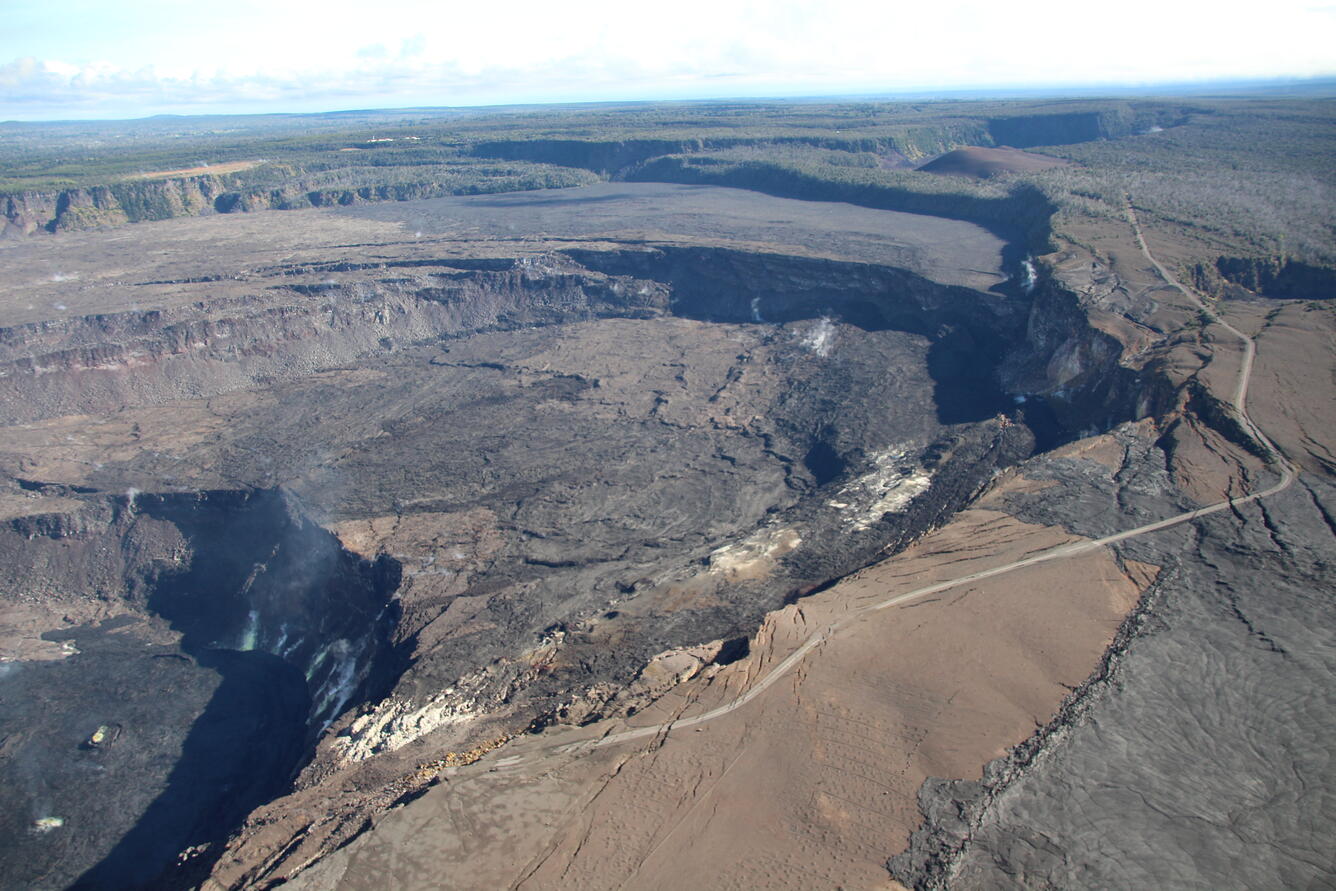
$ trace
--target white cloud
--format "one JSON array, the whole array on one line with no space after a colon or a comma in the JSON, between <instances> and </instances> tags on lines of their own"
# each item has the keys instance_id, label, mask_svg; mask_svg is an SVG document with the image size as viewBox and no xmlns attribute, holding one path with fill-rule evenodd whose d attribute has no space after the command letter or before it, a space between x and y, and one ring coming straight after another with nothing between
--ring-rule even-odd
<instances>
[{"instance_id":1,"label":"white cloud","mask_svg":"<svg viewBox=\"0 0 1336 891\"><path fill-rule=\"evenodd\" d=\"M512 0L503 6L418 0L237 1L206 6L155 0L124 0L114 17L72 21L67 39L40 44L59 52L23 51L19 41L0 37L0 57L13 46L22 57L0 66L0 118L148 114L162 111L259 110L336 108L370 104L455 104L539 100L869 91L1065 83L1137 83L1233 77L1312 76L1335 72L1328 4L1306 0L1273 0L1264 14L1238 1L1132 0L1083 12L1065 0L1033 0L1019 4L949 0L920 4L731 0L681 0L658 7L600 0L561 4L543 0ZM47 15L26 1L29 18ZM22 34L45 33L36 20Z\"/></svg>"}]
</instances>

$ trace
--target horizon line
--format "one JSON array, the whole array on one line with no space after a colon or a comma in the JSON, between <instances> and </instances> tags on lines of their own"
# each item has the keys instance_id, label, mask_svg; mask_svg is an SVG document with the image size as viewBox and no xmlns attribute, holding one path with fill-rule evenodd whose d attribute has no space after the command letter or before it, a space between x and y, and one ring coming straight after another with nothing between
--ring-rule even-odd
<instances>
[{"instance_id":1,"label":"horizon line","mask_svg":"<svg viewBox=\"0 0 1336 891\"><path fill-rule=\"evenodd\" d=\"M1113 99L1131 97L1163 96L1208 98L1218 93L1283 92L1289 87L1315 94L1306 98L1336 98L1336 72L1309 77L1225 78L1185 81L1057 83L1034 85L920 87L898 90L861 90L822 92L765 93L731 96L704 95L680 97L613 98L581 98L504 102L463 103L454 105L390 104L353 107L333 107L312 111L287 110L160 112L138 116L9 118L0 121L0 125L110 123L135 123L166 119L188 119L251 117L311 117L337 115L442 112L478 112L568 108L595 106L736 103L797 103L829 101L963 101L989 99Z\"/></svg>"}]
</instances>

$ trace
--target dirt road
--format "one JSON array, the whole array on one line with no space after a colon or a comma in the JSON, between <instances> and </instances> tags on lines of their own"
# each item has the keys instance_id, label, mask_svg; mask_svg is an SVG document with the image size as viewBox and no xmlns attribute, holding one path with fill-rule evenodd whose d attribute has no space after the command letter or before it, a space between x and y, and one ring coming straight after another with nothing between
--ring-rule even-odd
<instances>
[{"instance_id":1,"label":"dirt road","mask_svg":"<svg viewBox=\"0 0 1336 891\"><path fill-rule=\"evenodd\" d=\"M626 730L593 740L554 745L553 750L569 753L590 748L618 745L704 724L744 707L801 663L811 651L869 613L904 605L958 587L1045 562L1077 556L1121 541L1156 532L1281 493L1295 481L1295 467L1251 419L1246 411L1246 399L1255 357L1255 346L1252 338L1222 319L1194 293L1182 285L1151 253L1129 199L1126 206L1127 216L1142 252L1166 283L1180 292L1195 306L1242 342L1244 355L1231 406L1240 423L1263 449L1280 475L1279 481L1266 489L1236 497L1097 539L1064 545L1013 562L916 589L861 608L816 632L792 653L735 700L706 712L657 725ZM505 766L518 765L520 760L507 761Z\"/></svg>"}]
</instances>

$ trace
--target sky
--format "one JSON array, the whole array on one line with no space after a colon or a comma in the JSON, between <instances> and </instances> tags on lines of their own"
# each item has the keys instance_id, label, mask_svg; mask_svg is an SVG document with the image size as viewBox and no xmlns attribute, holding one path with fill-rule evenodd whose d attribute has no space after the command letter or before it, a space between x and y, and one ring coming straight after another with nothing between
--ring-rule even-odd
<instances>
[{"instance_id":1,"label":"sky","mask_svg":"<svg viewBox=\"0 0 1336 891\"><path fill-rule=\"evenodd\" d=\"M1336 75L1336 0L1121 0L1098 4L1073 0L934 0L857 2L801 0L671 0L655 3L602 0L358 0L0 0L0 121L138 117L164 113L186 114L325 111L358 108L473 105L568 101L887 94L939 90L1145 85L1273 78L1306 78Z\"/></svg>"}]
</instances>

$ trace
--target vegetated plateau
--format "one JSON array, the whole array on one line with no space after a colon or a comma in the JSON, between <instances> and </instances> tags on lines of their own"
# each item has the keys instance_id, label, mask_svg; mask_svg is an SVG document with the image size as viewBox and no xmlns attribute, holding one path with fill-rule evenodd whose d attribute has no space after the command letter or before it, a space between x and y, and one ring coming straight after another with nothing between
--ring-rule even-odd
<instances>
[{"instance_id":1,"label":"vegetated plateau","mask_svg":"<svg viewBox=\"0 0 1336 891\"><path fill-rule=\"evenodd\" d=\"M442 887L659 887L686 880L804 887L893 881L918 888L1331 882L1326 744L1333 731L1330 557L1334 523L1332 102L1324 99L1178 97L1153 100L889 103L701 103L0 125L0 477L0 775L0 874L6 887ZM1064 558L1061 550L1215 504L1220 510Z\"/></svg>"}]
</instances>

